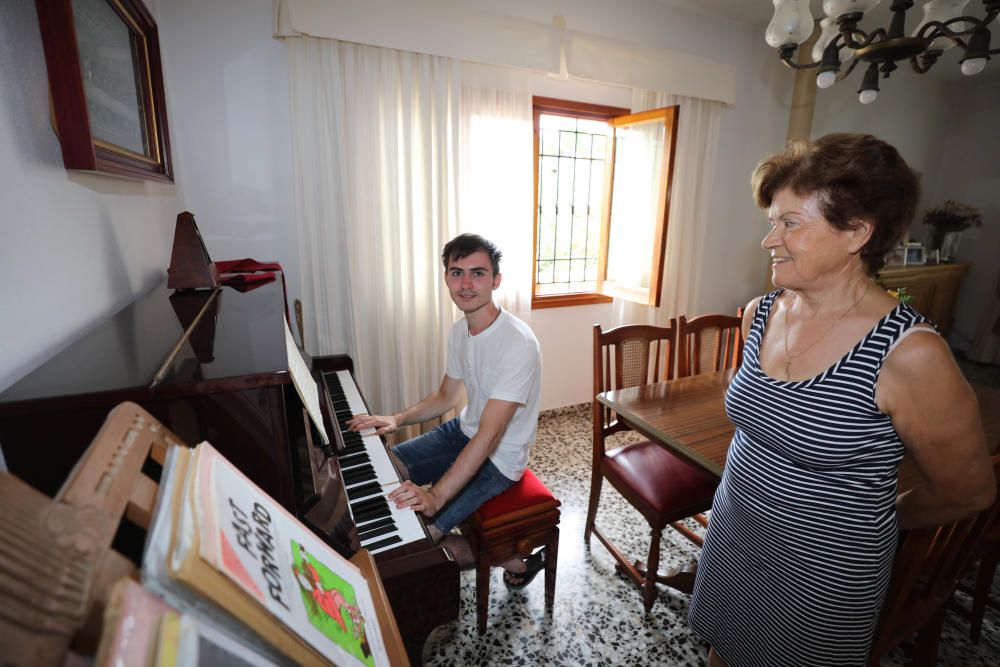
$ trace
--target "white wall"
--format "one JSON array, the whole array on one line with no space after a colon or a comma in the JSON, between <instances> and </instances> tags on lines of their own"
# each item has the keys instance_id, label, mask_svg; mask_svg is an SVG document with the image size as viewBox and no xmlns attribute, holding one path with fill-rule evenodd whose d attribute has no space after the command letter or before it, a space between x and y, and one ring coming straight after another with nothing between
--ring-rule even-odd
<instances>
[{"instance_id":1,"label":"white wall","mask_svg":"<svg viewBox=\"0 0 1000 667\"><path fill-rule=\"evenodd\" d=\"M698 280L701 286L695 313L733 312L762 290L766 259L758 244L766 226L750 195L749 180L753 168L762 157L784 145L793 73L782 66L758 30L666 6L659 2L637 1L621 2L612 9L606 2L573 2L516 0L504 3L501 11L540 22L549 22L556 13L565 17L567 28L646 46L673 49L727 62L737 66L737 105L722 112L715 187L717 191L703 217L706 225L705 258ZM529 321L541 344L544 363L541 409L590 401L592 392L592 327L596 322L608 327L613 320L611 304L534 310ZM534 81L533 93L558 98L628 107L631 103L630 90L578 81L561 81L539 76ZM477 0L483 8L501 3Z\"/></svg>"},{"instance_id":2,"label":"white wall","mask_svg":"<svg viewBox=\"0 0 1000 667\"><path fill-rule=\"evenodd\" d=\"M286 51L284 43L271 38L273 0L159 0L160 14L158 21L174 154L177 188L187 209L193 213L213 261L244 258L280 262L286 274L289 304L301 293L295 219Z\"/></svg>"},{"instance_id":3,"label":"white wall","mask_svg":"<svg viewBox=\"0 0 1000 667\"><path fill-rule=\"evenodd\" d=\"M3 46L0 105L5 107L0 147L13 146L22 156L0 158L0 169L13 173L19 192L13 220L36 219L39 205L56 209L45 218L65 233L64 218L78 218L70 242L56 249L55 260L78 271L57 269L47 278L53 284L34 301L52 341L39 340L37 323L22 342L32 348L29 356L0 357L2 377L14 380L132 297L132 293L166 267L176 212L187 209L194 213L213 259L252 258L280 261L286 267L290 300L300 293L288 116L288 90L284 44L271 38L272 0L160 0L156 3L177 187L119 182L102 177L67 176L61 167L54 138L42 120L46 103L44 70L31 1L19 0L14 15L21 30L11 30ZM736 106L722 112L716 194L705 214L707 242L698 312L731 311L760 291L764 269L758 244L764 225L749 196L748 176L759 158L783 145L792 73L782 67L757 30L671 7L654 0L624 0L614 6L591 0L463 0L470 5L548 24L556 14L565 16L567 27L645 46L672 49L735 64L739 81ZM609 306L535 310L530 321L541 341L545 360L543 409L590 400L591 324L610 322ZM106 225L104 255L117 243L121 248L115 259L125 268L108 269L102 296L77 301L64 310L58 286L68 283L84 265L89 273L98 273L90 263L74 259L74 248L84 246L80 199L109 211L106 223L94 211L90 227ZM627 89L579 81L559 81L541 76L535 78L537 94L628 107L631 95ZM46 243L37 235L38 220L12 237L28 247L24 261L40 264ZM46 176L26 184L40 151L45 151ZM24 67L34 70L28 100L19 87ZM8 126L27 122L31 119L27 134ZM24 48L24 33L33 34L34 46ZM3 294L4 309L19 296Z\"/></svg>"},{"instance_id":4,"label":"white wall","mask_svg":"<svg viewBox=\"0 0 1000 667\"><path fill-rule=\"evenodd\" d=\"M1000 104L1000 76L945 79L915 73L904 66L887 80L880 80L880 95L872 105L861 105L856 98L862 72L857 70L847 79L826 90L818 90L812 136L841 131L871 133L893 144L912 167L922 174L922 196L916 219L909 230L911 238L929 243L929 228L921 224L922 212L951 198L978 207L983 214L984 228L965 231L958 259L973 264L961 287L956 305L955 320L949 341L956 349L967 350L983 312L991 302L1000 273L1000 205L996 196L1000 188L1000 135L996 128L996 110ZM943 61L935 67L956 67L955 62Z\"/></svg>"},{"instance_id":5,"label":"white wall","mask_svg":"<svg viewBox=\"0 0 1000 667\"><path fill-rule=\"evenodd\" d=\"M4 389L145 290L163 278L170 252L174 222L179 205L175 187L64 170L58 141L49 122L48 82L34 2L30 0L7 0L0 5L0 217L0 310L3 314L3 343L0 347L0 390Z\"/></svg>"},{"instance_id":6,"label":"white wall","mask_svg":"<svg viewBox=\"0 0 1000 667\"><path fill-rule=\"evenodd\" d=\"M996 126L997 111L1000 107L1000 75L976 85L952 85L948 91L949 113L946 120L948 129L938 160L939 167L934 182L927 185L926 200L933 205L939 205L949 198L975 206L982 213L983 227L966 229L958 253L958 260L973 263L959 294L955 312L955 319L949 342L958 349L967 350L983 316L991 316L1000 278L1000 163L1000 133ZM1000 62L994 59L989 66L997 66Z\"/></svg>"}]
</instances>

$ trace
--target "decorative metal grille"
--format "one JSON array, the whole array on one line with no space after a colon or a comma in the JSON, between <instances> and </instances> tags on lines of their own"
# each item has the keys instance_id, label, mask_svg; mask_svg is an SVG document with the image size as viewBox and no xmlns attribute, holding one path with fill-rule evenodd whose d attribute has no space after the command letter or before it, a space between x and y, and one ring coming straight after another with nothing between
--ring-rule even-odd
<instances>
[{"instance_id":1,"label":"decorative metal grille","mask_svg":"<svg viewBox=\"0 0 1000 667\"><path fill-rule=\"evenodd\" d=\"M536 293L544 295L595 291L596 285L604 188L605 160L609 139L609 125L603 121L541 113L539 120L539 142L536 280Z\"/></svg>"}]
</instances>

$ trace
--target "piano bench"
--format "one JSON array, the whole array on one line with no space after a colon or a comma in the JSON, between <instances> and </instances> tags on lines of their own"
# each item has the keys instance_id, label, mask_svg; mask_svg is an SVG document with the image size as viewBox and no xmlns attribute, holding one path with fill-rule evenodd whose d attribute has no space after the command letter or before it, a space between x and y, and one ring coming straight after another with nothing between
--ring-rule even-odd
<instances>
[{"instance_id":1,"label":"piano bench","mask_svg":"<svg viewBox=\"0 0 1000 667\"><path fill-rule=\"evenodd\" d=\"M551 607L554 600L559 534L560 502L530 470L525 470L521 480L485 503L460 525L461 531L468 541L476 561L476 585L478 633L485 634L487 623L491 567L517 556L525 558L540 546L545 546L545 605Z\"/></svg>"}]
</instances>

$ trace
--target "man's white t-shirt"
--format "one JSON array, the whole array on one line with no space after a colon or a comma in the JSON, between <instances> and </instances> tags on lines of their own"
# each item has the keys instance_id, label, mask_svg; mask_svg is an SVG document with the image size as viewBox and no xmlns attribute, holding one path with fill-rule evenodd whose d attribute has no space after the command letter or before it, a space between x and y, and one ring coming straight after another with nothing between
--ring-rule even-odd
<instances>
[{"instance_id":1,"label":"man's white t-shirt","mask_svg":"<svg viewBox=\"0 0 1000 667\"><path fill-rule=\"evenodd\" d=\"M470 335L467 320L463 318L455 323L450 331L446 375L463 381L469 402L459 415L462 432L471 439L478 430L480 417L489 399L499 399L519 404L498 445L489 458L501 473L513 480L519 480L527 466L529 450L535 439L539 408L541 373L541 358L539 344L531 329L523 322L503 309L496 320L485 330L474 336Z\"/></svg>"}]
</instances>

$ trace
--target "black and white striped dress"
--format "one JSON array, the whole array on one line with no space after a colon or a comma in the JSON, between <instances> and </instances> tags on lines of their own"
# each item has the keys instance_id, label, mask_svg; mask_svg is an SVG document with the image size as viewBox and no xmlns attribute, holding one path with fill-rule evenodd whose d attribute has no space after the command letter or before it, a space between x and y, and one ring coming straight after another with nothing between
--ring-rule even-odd
<instances>
[{"instance_id":1,"label":"black and white striped dress","mask_svg":"<svg viewBox=\"0 0 1000 667\"><path fill-rule=\"evenodd\" d=\"M763 331L779 290L765 296L757 308L745 346L744 361L727 394L726 409L736 428L721 483L716 493L709 528L699 564L689 617L692 628L712 645L730 667L749 665L802 667L864 664L889 580L897 538L895 507L897 467L905 450L888 416L880 412L875 402L875 385L884 358L904 331L926 319L902 303L889 313L841 360L812 379L793 382L775 380L761 371L758 355Z\"/></svg>"}]
</instances>

